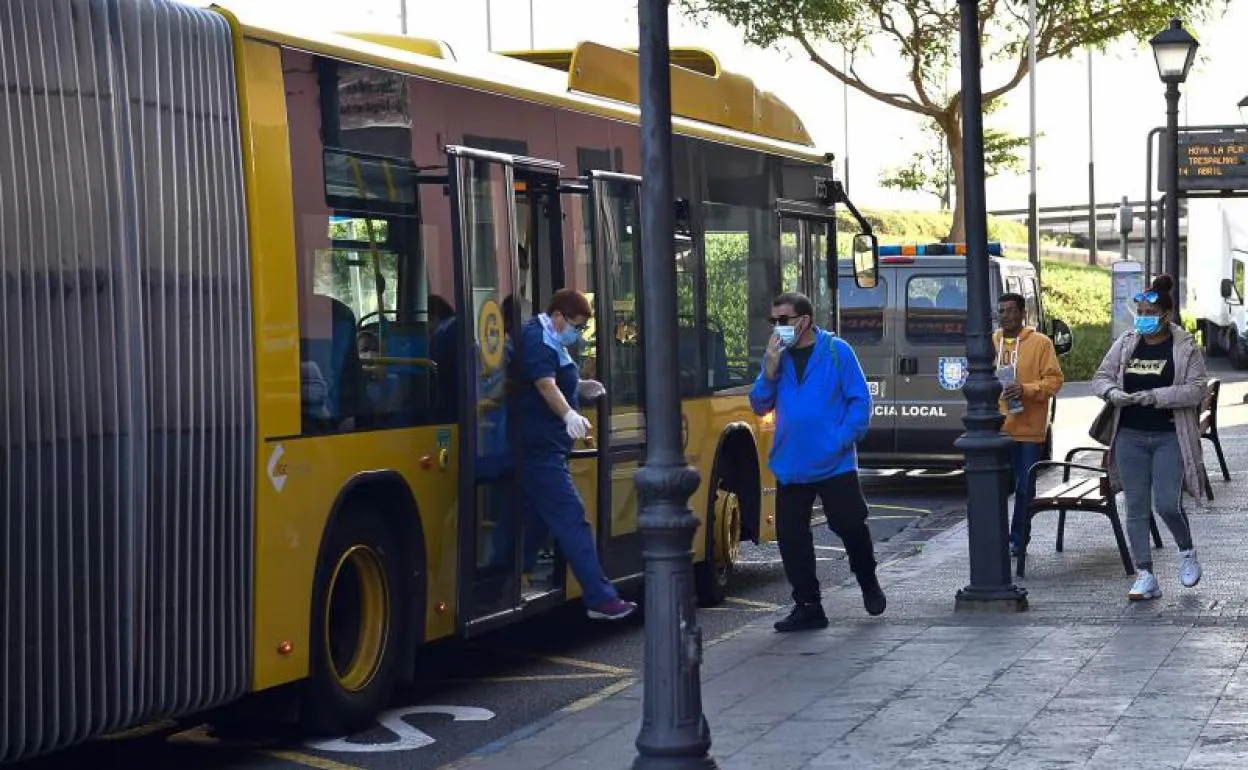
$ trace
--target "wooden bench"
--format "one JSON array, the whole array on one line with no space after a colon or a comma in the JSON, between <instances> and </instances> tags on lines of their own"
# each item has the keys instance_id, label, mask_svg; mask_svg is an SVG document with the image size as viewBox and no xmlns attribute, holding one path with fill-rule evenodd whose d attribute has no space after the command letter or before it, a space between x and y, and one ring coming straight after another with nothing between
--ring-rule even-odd
<instances>
[{"instance_id":1,"label":"wooden bench","mask_svg":"<svg viewBox=\"0 0 1248 770\"><path fill-rule=\"evenodd\" d=\"M1107 469L1108 449L1101 447L1079 447L1068 452L1064 461L1040 461L1029 470L1027 483L1031 501L1028 507L1022 542L1016 561L1016 575L1025 578L1026 544L1030 536L1031 521L1038 513L1054 510L1059 511L1059 517L1055 551L1062 552L1064 543L1064 525L1067 511L1076 510L1101 514L1109 519L1126 574L1133 574L1135 570L1125 537L1114 494L1110 493ZM1063 477L1061 483L1042 493L1036 493L1038 475L1046 468L1063 468ZM1102 457L1099 465L1074 463L1075 456L1083 453L1099 453ZM1150 515L1150 528L1156 548L1163 547L1159 531ZM1070 474L1075 470L1087 471L1092 475L1073 479Z\"/></svg>"},{"instance_id":2,"label":"wooden bench","mask_svg":"<svg viewBox=\"0 0 1248 770\"><path fill-rule=\"evenodd\" d=\"M1220 442L1218 431L1217 416L1218 403L1221 383L1219 379L1213 378L1208 381L1206 397L1202 403L1199 419L1200 439L1212 441L1224 480L1229 482L1231 478ZM1209 477L1206 473L1205 480L1205 489L1208 500L1213 501L1214 495Z\"/></svg>"}]
</instances>

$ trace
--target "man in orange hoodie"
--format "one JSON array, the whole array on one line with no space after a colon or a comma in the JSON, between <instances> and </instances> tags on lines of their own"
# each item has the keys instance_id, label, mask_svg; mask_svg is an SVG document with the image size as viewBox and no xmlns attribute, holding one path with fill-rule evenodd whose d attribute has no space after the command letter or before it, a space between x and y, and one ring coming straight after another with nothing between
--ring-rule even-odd
<instances>
[{"instance_id":1,"label":"man in orange hoodie","mask_svg":"<svg viewBox=\"0 0 1248 770\"><path fill-rule=\"evenodd\" d=\"M1003 293L998 300L999 329L994 334L998 376L1005 382L1001 400L1001 410L1007 414L1003 429L1013 441L1009 451L1015 482L1015 504L1011 527L1011 554L1015 556L1022 545L1022 532L1029 502L1027 478L1030 467L1040 460L1046 436L1050 400L1055 397L1064 383L1064 377L1052 341L1045 335L1025 325L1025 299L1017 293Z\"/></svg>"}]
</instances>

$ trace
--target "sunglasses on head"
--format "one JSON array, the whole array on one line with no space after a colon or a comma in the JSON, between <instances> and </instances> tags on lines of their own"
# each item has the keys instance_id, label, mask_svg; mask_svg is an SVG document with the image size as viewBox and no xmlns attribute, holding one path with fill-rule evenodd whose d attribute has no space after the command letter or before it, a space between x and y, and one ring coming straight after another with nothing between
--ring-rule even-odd
<instances>
[{"instance_id":1,"label":"sunglasses on head","mask_svg":"<svg viewBox=\"0 0 1248 770\"><path fill-rule=\"evenodd\" d=\"M1134 301L1137 302L1145 301L1154 304L1156 304L1160 296L1158 292L1151 290L1138 293L1134 296Z\"/></svg>"}]
</instances>

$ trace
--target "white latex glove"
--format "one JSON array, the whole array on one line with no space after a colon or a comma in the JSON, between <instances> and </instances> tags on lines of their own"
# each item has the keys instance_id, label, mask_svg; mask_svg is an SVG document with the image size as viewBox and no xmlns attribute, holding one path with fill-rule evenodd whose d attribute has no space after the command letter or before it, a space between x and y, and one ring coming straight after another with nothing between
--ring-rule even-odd
<instances>
[{"instance_id":1,"label":"white latex glove","mask_svg":"<svg viewBox=\"0 0 1248 770\"><path fill-rule=\"evenodd\" d=\"M599 381L590 379L579 380L578 391L580 397L589 400L600 398L606 394L606 389Z\"/></svg>"},{"instance_id":2,"label":"white latex glove","mask_svg":"<svg viewBox=\"0 0 1248 770\"><path fill-rule=\"evenodd\" d=\"M584 417L574 410L569 410L563 417L568 435L575 440L583 440L589 433L592 426L589 420Z\"/></svg>"},{"instance_id":3,"label":"white latex glove","mask_svg":"<svg viewBox=\"0 0 1248 770\"><path fill-rule=\"evenodd\" d=\"M1132 395L1135 400L1135 404L1150 407L1156 407L1157 399L1155 392L1151 390L1146 390Z\"/></svg>"},{"instance_id":4,"label":"white latex glove","mask_svg":"<svg viewBox=\"0 0 1248 770\"><path fill-rule=\"evenodd\" d=\"M1106 393L1105 399L1116 407L1121 408L1136 404L1138 400L1135 395L1127 393L1119 388L1114 388Z\"/></svg>"}]
</instances>

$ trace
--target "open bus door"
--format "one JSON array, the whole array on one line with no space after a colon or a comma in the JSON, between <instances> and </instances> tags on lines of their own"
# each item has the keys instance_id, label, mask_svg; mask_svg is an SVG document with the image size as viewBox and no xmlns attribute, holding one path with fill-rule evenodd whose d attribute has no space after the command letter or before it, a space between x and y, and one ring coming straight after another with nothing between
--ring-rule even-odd
<instances>
[{"instance_id":1,"label":"open bus door","mask_svg":"<svg viewBox=\"0 0 1248 770\"><path fill-rule=\"evenodd\" d=\"M644 360L642 344L640 201L641 177L594 170L585 178L565 183L562 189L568 206L583 206L591 232L589 280L594 307L593 332L586 335L593 362L592 371L581 374L601 380L608 394L596 404L594 446L574 452L573 465L593 459L596 469L596 505L586 506L596 513L595 529L598 550L605 572L611 580L640 575L643 569L637 517L638 507L633 479L644 458L646 437L644 417Z\"/></svg>"},{"instance_id":2,"label":"open bus door","mask_svg":"<svg viewBox=\"0 0 1248 770\"><path fill-rule=\"evenodd\" d=\"M525 528L523 494L517 483L518 426L509 425L505 397L512 336L538 305L543 308L551 286L562 282L562 227L546 227L544 243L527 243L525 262L521 264L517 198L528 212L544 211L548 222L559 223L559 163L461 147L447 146L459 307L465 309L457 338L459 365L459 468L457 623L461 635L474 635L514 619L516 615L563 602L565 591L561 559L543 565L549 575L538 590L531 590L524 578L523 534ZM544 286L536 286L535 276L544 278Z\"/></svg>"}]
</instances>

